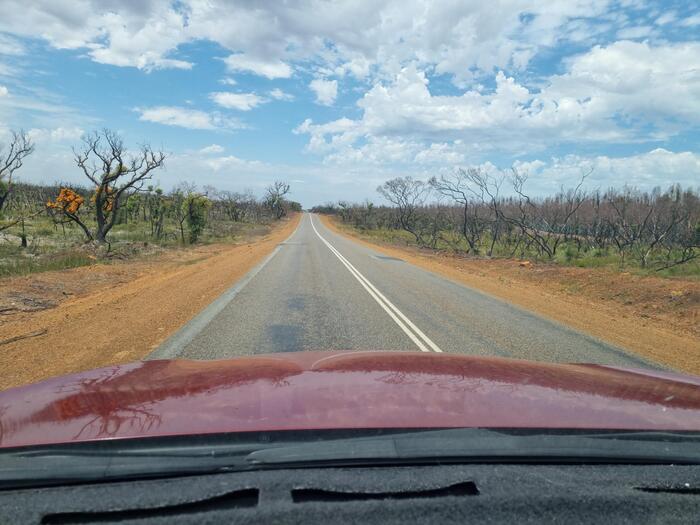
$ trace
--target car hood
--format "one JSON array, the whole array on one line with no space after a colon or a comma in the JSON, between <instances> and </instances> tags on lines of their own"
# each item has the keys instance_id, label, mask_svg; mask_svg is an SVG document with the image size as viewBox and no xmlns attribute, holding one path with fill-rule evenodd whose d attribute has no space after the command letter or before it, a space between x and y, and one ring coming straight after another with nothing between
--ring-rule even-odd
<instances>
[{"instance_id":1,"label":"car hood","mask_svg":"<svg viewBox=\"0 0 700 525\"><path fill-rule=\"evenodd\" d=\"M516 360L427 353L353 352L307 352L272 354L213 361L158 360L119 365L57 378L0 392L0 447L63 443L108 439L232 432L313 429L482 427L497 428L700 430L700 378L672 373L584 364L554 364Z\"/></svg>"}]
</instances>

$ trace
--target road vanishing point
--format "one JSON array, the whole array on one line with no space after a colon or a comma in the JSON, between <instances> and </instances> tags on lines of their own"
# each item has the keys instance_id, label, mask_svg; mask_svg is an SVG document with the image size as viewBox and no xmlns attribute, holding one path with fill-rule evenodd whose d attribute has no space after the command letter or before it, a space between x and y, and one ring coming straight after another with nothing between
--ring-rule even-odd
<instances>
[{"instance_id":1,"label":"road vanishing point","mask_svg":"<svg viewBox=\"0 0 700 525\"><path fill-rule=\"evenodd\" d=\"M328 229L315 214L305 212L295 232L254 269L154 351L148 359L219 359L276 352L318 350L381 350L437 352L514 358L552 362L589 363L629 367L653 367L657 366L584 334L393 257L389 257Z\"/></svg>"}]
</instances>

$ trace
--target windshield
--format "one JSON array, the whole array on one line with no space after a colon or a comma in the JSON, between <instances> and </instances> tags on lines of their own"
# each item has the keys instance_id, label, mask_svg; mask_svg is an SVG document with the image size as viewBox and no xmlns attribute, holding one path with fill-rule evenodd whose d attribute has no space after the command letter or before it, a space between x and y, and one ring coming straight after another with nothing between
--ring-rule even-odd
<instances>
[{"instance_id":1,"label":"windshield","mask_svg":"<svg viewBox=\"0 0 700 525\"><path fill-rule=\"evenodd\" d=\"M695 2L552 1L305 1L273 2L170 0L70 3L3 1L0 7L0 474L46 477L48 454L54 481L83 476L77 457L94 454L89 470L130 447L153 459L176 439L178 450L231 446L272 433L285 452L246 446L234 462L236 468L271 468L292 462L341 464L356 452L368 461L558 461L696 462L700 417L700 9ZM200 463L201 456L177 452L188 460L181 470L233 468L231 463ZM433 436L443 455L426 454L428 438L416 441L415 433ZM629 432L639 444L618 437Z\"/></svg>"}]
</instances>

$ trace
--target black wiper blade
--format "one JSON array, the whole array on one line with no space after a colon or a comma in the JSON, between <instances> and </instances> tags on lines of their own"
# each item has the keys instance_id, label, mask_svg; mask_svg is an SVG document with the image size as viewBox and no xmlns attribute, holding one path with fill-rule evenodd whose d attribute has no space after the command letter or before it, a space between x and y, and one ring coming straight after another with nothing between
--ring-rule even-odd
<instances>
[{"instance_id":1,"label":"black wiper blade","mask_svg":"<svg viewBox=\"0 0 700 525\"><path fill-rule=\"evenodd\" d=\"M700 433L599 432L536 432L516 429L491 430L473 429L418 430L367 437L339 438L306 442L291 441L230 443L224 441L175 444L120 443L114 442L74 446L31 447L0 452L0 490L5 489L75 483L87 483L181 476L266 469L319 467L341 465L372 465L430 464L453 462L604 463L651 463L700 464Z\"/></svg>"},{"instance_id":2,"label":"black wiper blade","mask_svg":"<svg viewBox=\"0 0 700 525\"><path fill-rule=\"evenodd\" d=\"M186 458L207 457L216 457L247 454L261 448L260 443L254 444L221 444L179 445L167 446L159 445L128 448L113 448L109 447L84 445L63 447L54 445L45 447L33 447L5 453L5 456L20 458L72 457L76 458L89 457L113 457L117 454L120 458L157 457Z\"/></svg>"},{"instance_id":3,"label":"black wiper blade","mask_svg":"<svg viewBox=\"0 0 700 525\"><path fill-rule=\"evenodd\" d=\"M687 437L686 441L659 439L659 433L654 440L646 433L639 433L636 440L628 433L554 434L524 435L479 429L454 429L431 432L410 433L372 438L361 438L275 448L253 452L245 460L249 463L260 467L280 466L348 465L355 464L390 463L473 462L522 462L609 463L700 464L700 440L697 435Z\"/></svg>"},{"instance_id":4,"label":"black wiper blade","mask_svg":"<svg viewBox=\"0 0 700 525\"><path fill-rule=\"evenodd\" d=\"M57 485L116 481L139 479L174 477L251 469L243 460L245 456L236 457L181 457L177 458L160 456L151 458L132 456L126 458L101 456L82 456L76 465L76 456L53 456L40 458L41 464L34 462L28 463L3 460L0 466L0 490L28 487L39 487Z\"/></svg>"},{"instance_id":5,"label":"black wiper blade","mask_svg":"<svg viewBox=\"0 0 700 525\"><path fill-rule=\"evenodd\" d=\"M0 453L0 490L23 487L33 487L63 484L88 483L202 474L250 469L250 465L245 462L245 457L253 451L262 449L260 444L230 444L170 446L157 445L119 448L119 443L60 447L35 447Z\"/></svg>"},{"instance_id":6,"label":"black wiper blade","mask_svg":"<svg viewBox=\"0 0 700 525\"><path fill-rule=\"evenodd\" d=\"M644 441L685 442L694 443L700 446L700 435L698 432L644 431L606 431L608 432L588 433L578 434L582 437L605 439L616 439L621 440Z\"/></svg>"}]
</instances>

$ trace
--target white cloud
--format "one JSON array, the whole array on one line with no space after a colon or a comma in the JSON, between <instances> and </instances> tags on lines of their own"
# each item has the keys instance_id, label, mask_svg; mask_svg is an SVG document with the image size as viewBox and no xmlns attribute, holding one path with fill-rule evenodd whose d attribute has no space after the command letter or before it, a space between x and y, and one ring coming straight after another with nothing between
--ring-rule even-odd
<instances>
[{"instance_id":1,"label":"white cloud","mask_svg":"<svg viewBox=\"0 0 700 525\"><path fill-rule=\"evenodd\" d=\"M269 96L275 100L290 101L294 99L292 95L285 92L278 88L275 88L269 92Z\"/></svg>"},{"instance_id":2,"label":"white cloud","mask_svg":"<svg viewBox=\"0 0 700 525\"><path fill-rule=\"evenodd\" d=\"M187 61L167 57L183 42L184 19L182 14L163 7L155 9L149 18L135 18L129 13L108 13L102 16L102 31L109 27L107 43L103 43L99 40L88 43L89 53L96 62L118 66L130 66L145 70L172 68L183 69L190 69L193 64Z\"/></svg>"},{"instance_id":3,"label":"white cloud","mask_svg":"<svg viewBox=\"0 0 700 525\"><path fill-rule=\"evenodd\" d=\"M553 101L564 102L577 108L584 118L608 119L617 112L630 119L645 117L657 124L663 119L673 119L693 123L700 123L700 58L700 42L691 42L653 46L648 43L639 43L622 41L605 47L597 46L587 53L573 59L568 73L552 78L548 87L543 90L541 99L546 97Z\"/></svg>"},{"instance_id":4,"label":"white cloud","mask_svg":"<svg viewBox=\"0 0 700 525\"><path fill-rule=\"evenodd\" d=\"M366 78L370 73L372 62L362 55L357 55L353 56L351 55L347 60L335 68L334 73L339 76L343 76L349 74L360 80Z\"/></svg>"},{"instance_id":5,"label":"white cloud","mask_svg":"<svg viewBox=\"0 0 700 525\"><path fill-rule=\"evenodd\" d=\"M228 109L234 109L242 111L248 111L267 101L253 93L214 92L210 94L210 98L217 104Z\"/></svg>"},{"instance_id":6,"label":"white cloud","mask_svg":"<svg viewBox=\"0 0 700 525\"><path fill-rule=\"evenodd\" d=\"M331 105L336 101L338 85L336 80L313 79L309 85L311 89L316 95L316 102L323 105Z\"/></svg>"},{"instance_id":7,"label":"white cloud","mask_svg":"<svg viewBox=\"0 0 700 525\"><path fill-rule=\"evenodd\" d=\"M24 45L18 40L8 35L4 34L0 34L0 55L24 55L26 51Z\"/></svg>"},{"instance_id":8,"label":"white cloud","mask_svg":"<svg viewBox=\"0 0 700 525\"><path fill-rule=\"evenodd\" d=\"M162 68L191 68L197 54L188 44L199 41L213 42L229 71L221 83L231 87L248 72L270 79L300 77L295 87L279 86L292 90L316 77L311 86L319 104L335 104L339 81L345 98L356 90L361 95L354 112L331 122L305 120L294 132L308 135L308 150L338 165L318 179L359 188L396 174L392 170L416 174L434 170L436 166L519 158L548 157L547 150L563 143L565 152L583 146L608 151L609 144L653 144L650 152L625 158L624 163L661 180L695 177L694 153L674 153L669 139L683 133L685 145L700 123L700 43L688 28L671 36L673 28L699 26L700 15L682 17L680 11L623 0L564 0L553 2L522 0L432 2L427 0L291 0L287 2L231 2L226 0L132 1L3 0L0 5L0 74L15 74L0 87L0 122L25 122L35 135L50 142L52 130L89 129L101 124L87 123L59 97L44 96L19 82L37 44L14 36L39 38L53 46L102 63L151 70ZM215 130L241 128L241 123L220 113L200 110L164 105L138 109L141 120L192 129ZM533 171L554 175L595 159L596 171L619 181L625 171L621 160L602 156L550 159ZM248 110L270 100L289 100L290 94L264 83L255 93L213 93L213 101L229 109ZM248 173L263 173L253 163L219 151L203 152L212 145L190 154L204 158L190 164L220 172L244 165ZM539 56L538 64L558 72L545 76L527 66ZM613 36L645 42L621 41L603 44ZM569 49L582 50L554 64ZM455 85L446 87L442 74Z\"/></svg>"},{"instance_id":9,"label":"white cloud","mask_svg":"<svg viewBox=\"0 0 700 525\"><path fill-rule=\"evenodd\" d=\"M69 128L61 127L51 129L39 128L32 128L27 133L30 138L35 142L72 142L76 141L82 137L84 133L84 130L78 127L71 127Z\"/></svg>"},{"instance_id":10,"label":"white cloud","mask_svg":"<svg viewBox=\"0 0 700 525\"><path fill-rule=\"evenodd\" d=\"M636 39L648 37L652 34L653 30L652 26L636 26L620 29L617 33L617 38L622 39Z\"/></svg>"},{"instance_id":11,"label":"white cloud","mask_svg":"<svg viewBox=\"0 0 700 525\"><path fill-rule=\"evenodd\" d=\"M495 77L495 89L488 91L473 89L456 96L432 95L425 73L413 66L400 70L390 83L376 83L357 103L363 114L357 120L343 119L323 124L304 121L295 132L310 134L308 150L326 155L326 160L361 158L357 144L384 137L396 141L424 143L427 149L435 142L464 141L456 155L494 150L520 154L544 149L554 144L589 142L629 142L666 139L690 125L700 125L700 42L660 45L622 41L605 47L599 46L568 61L568 72L548 78L539 91L530 89L499 71Z\"/></svg>"},{"instance_id":12,"label":"white cloud","mask_svg":"<svg viewBox=\"0 0 700 525\"><path fill-rule=\"evenodd\" d=\"M227 0L203 0L122 2L95 0L77 2L4 0L0 9L0 31L45 39L58 49L85 49L93 59L104 63L148 69L169 67L190 68L190 62L174 56L181 45L198 40L211 40L232 53L225 61L233 71L248 71L271 78L289 78L293 71L291 63L314 63L338 75L349 73L360 79L377 72L381 76L394 74L409 63L416 62L421 66L434 66L437 73L453 74L459 83L477 73L488 73L495 69L522 68L541 50L575 38L582 32L593 38L605 29L591 19L606 12L612 0L562 0L555 2L524 0L433 2L425 0L342 0L333 3L320 0L281 2L231 2Z\"/></svg>"},{"instance_id":13,"label":"white cloud","mask_svg":"<svg viewBox=\"0 0 700 525\"><path fill-rule=\"evenodd\" d=\"M279 60L263 60L250 57L243 54L233 54L224 59L225 64L230 71L236 71L251 72L269 79L288 78L292 76L292 68L287 64Z\"/></svg>"},{"instance_id":14,"label":"white cloud","mask_svg":"<svg viewBox=\"0 0 700 525\"><path fill-rule=\"evenodd\" d=\"M385 137L370 137L365 144L356 148L341 148L326 157L326 161L340 165L349 164L391 165L409 162L419 153L420 145L414 142L407 141Z\"/></svg>"},{"instance_id":15,"label":"white cloud","mask_svg":"<svg viewBox=\"0 0 700 525\"><path fill-rule=\"evenodd\" d=\"M645 190L649 190L657 186L666 187L673 183L679 183L686 187L697 187L700 180L700 154L686 151L676 153L662 148L658 148L648 152L624 157L613 157L605 156L585 157L577 155L570 155L560 158L552 158L547 161L538 160L526 162L517 162L513 165L520 170L530 173L529 185L532 190L540 194L555 192L562 185L568 186L585 172L590 174L586 182L589 189L598 188L605 190L609 187L633 186Z\"/></svg>"},{"instance_id":16,"label":"white cloud","mask_svg":"<svg viewBox=\"0 0 700 525\"><path fill-rule=\"evenodd\" d=\"M223 147L217 144L212 144L201 149L200 148L199 153L207 155L212 154L222 153L224 151Z\"/></svg>"},{"instance_id":17,"label":"white cloud","mask_svg":"<svg viewBox=\"0 0 700 525\"><path fill-rule=\"evenodd\" d=\"M677 21L677 13L673 11L667 11L660 16L653 22L657 25L665 25Z\"/></svg>"},{"instance_id":18,"label":"white cloud","mask_svg":"<svg viewBox=\"0 0 700 525\"><path fill-rule=\"evenodd\" d=\"M24 84L14 79L11 86L0 85L0 127L7 126L15 129L21 127L27 130L34 129L60 129L65 130L104 125L89 116L80 115L76 109L64 103L64 99L56 94L31 84Z\"/></svg>"},{"instance_id":19,"label":"white cloud","mask_svg":"<svg viewBox=\"0 0 700 525\"><path fill-rule=\"evenodd\" d=\"M700 25L700 14L696 14L682 20L680 25L687 27L694 27Z\"/></svg>"},{"instance_id":20,"label":"white cloud","mask_svg":"<svg viewBox=\"0 0 700 525\"><path fill-rule=\"evenodd\" d=\"M246 169L255 168L264 166L264 163L257 161L247 161L233 155L227 155L229 156L216 157L205 160L205 166L212 171L217 172L226 170L239 169L243 168Z\"/></svg>"},{"instance_id":21,"label":"white cloud","mask_svg":"<svg viewBox=\"0 0 700 525\"><path fill-rule=\"evenodd\" d=\"M458 150L458 147L452 144L442 143L432 143L429 147L418 152L415 156L414 161L420 164L432 164L451 165L460 164L465 162L465 155Z\"/></svg>"},{"instance_id":22,"label":"white cloud","mask_svg":"<svg viewBox=\"0 0 700 525\"><path fill-rule=\"evenodd\" d=\"M170 106L158 106L147 108L135 108L140 114L139 120L197 130L233 129L239 129L243 126L236 120L223 117L216 113L208 113L203 111L186 108Z\"/></svg>"},{"instance_id":23,"label":"white cloud","mask_svg":"<svg viewBox=\"0 0 700 525\"><path fill-rule=\"evenodd\" d=\"M184 13L163 2L115 3L108 7L98 0L87 1L77 4L71 2L61 8L54 2L37 2L29 6L20 1L4 2L5 31L45 38L57 49L87 49L87 53L97 62L111 65L136 67L145 70L168 68L188 69L193 66L190 62L170 57L179 45L188 41ZM16 24L39 24L24 27Z\"/></svg>"}]
</instances>

